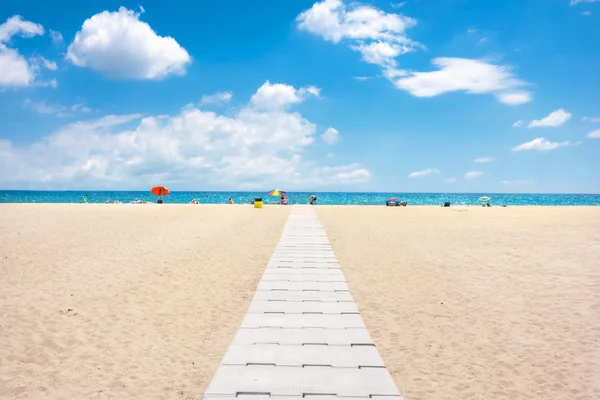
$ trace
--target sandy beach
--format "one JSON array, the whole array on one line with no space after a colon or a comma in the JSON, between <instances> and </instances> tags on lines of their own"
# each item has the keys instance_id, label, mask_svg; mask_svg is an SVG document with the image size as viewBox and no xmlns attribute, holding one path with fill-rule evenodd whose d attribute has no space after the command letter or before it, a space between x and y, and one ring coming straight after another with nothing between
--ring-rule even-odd
<instances>
[{"instance_id":1,"label":"sandy beach","mask_svg":"<svg viewBox=\"0 0 600 400\"><path fill-rule=\"evenodd\" d=\"M282 207L266 207L258 212L247 206L137 205L1 205L0 210L0 399L200 399L239 326L267 262L278 240L290 209Z\"/></svg>"},{"instance_id":2,"label":"sandy beach","mask_svg":"<svg viewBox=\"0 0 600 400\"><path fill-rule=\"evenodd\" d=\"M387 366L406 400L477 399L535 399L594 400L600 397L600 207L557 207L467 208L415 207L400 208L370 207L318 207L317 211L341 264L354 298Z\"/></svg>"},{"instance_id":3,"label":"sandy beach","mask_svg":"<svg viewBox=\"0 0 600 400\"><path fill-rule=\"evenodd\" d=\"M134 205L3 205L0 212L0 399L200 399L237 330L289 213L289 207L268 206L258 211L249 206ZM599 399L600 393L600 207L541 207L481 208L316 206L365 322L405 400L470 399Z\"/></svg>"}]
</instances>

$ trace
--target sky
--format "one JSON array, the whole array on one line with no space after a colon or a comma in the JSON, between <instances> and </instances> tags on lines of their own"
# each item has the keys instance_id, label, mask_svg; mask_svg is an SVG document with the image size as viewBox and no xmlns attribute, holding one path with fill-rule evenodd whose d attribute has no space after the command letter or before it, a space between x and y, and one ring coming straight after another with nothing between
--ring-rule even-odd
<instances>
[{"instance_id":1,"label":"sky","mask_svg":"<svg viewBox=\"0 0 600 400\"><path fill-rule=\"evenodd\" d=\"M83 190L140 190L162 183L172 190L309 190L332 191L600 193L600 0L498 0L318 1L126 1L22 0L0 3L0 189Z\"/></svg>"}]
</instances>

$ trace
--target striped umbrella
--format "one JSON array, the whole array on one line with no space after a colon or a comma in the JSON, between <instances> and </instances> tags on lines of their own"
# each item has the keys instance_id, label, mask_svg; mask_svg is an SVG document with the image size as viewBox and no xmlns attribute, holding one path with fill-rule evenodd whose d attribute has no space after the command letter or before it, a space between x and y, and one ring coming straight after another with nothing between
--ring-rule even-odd
<instances>
[{"instance_id":1,"label":"striped umbrella","mask_svg":"<svg viewBox=\"0 0 600 400\"><path fill-rule=\"evenodd\" d=\"M273 190L268 192L269 195L275 197L280 197L282 193L283 194L286 195L286 191L282 189L275 189Z\"/></svg>"}]
</instances>

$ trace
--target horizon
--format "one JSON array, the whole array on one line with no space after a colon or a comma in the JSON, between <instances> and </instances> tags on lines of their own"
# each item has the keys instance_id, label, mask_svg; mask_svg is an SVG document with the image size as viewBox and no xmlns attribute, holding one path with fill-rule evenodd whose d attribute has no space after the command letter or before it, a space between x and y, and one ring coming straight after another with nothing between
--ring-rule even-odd
<instances>
[{"instance_id":1,"label":"horizon","mask_svg":"<svg viewBox=\"0 0 600 400\"><path fill-rule=\"evenodd\" d=\"M294 193L307 194L311 193L330 194L390 194L394 193L403 194L442 194L465 195L496 194L495 195L563 195L587 195L600 196L600 193L574 193L566 192L562 193L548 192L492 192L488 191L466 192L445 192L423 191L419 192L411 191L337 191L315 190L283 190L287 193ZM0 189L0 193L3 192L78 192L115 193L122 192L129 193L133 192L138 193L150 193L150 190L106 190L84 189L74 189L56 190L52 189L48 190L44 189ZM270 190L173 190L169 189L171 193L250 193L254 194L259 193L268 193Z\"/></svg>"},{"instance_id":2,"label":"horizon","mask_svg":"<svg viewBox=\"0 0 600 400\"><path fill-rule=\"evenodd\" d=\"M176 188L189 187L199 181L213 192L224 185L236 192L262 192L255 187L288 187L290 192L351 193L393 193L600 194L600 92L600 51L593 40L600 35L600 1L506 0L500 9L491 1L383 1L301 0L291 3L268 0L260 7L237 0L206 3L187 1L175 8L167 3L105 0L92 4L63 0L51 4L37 0L0 4L0 191L144 191L130 188L163 185ZM386 189L401 186L404 192Z\"/></svg>"}]
</instances>

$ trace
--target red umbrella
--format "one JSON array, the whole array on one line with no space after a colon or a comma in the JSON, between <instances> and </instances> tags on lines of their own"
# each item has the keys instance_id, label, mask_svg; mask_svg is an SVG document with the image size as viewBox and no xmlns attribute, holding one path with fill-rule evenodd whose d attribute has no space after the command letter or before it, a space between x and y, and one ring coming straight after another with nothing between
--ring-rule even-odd
<instances>
[{"instance_id":1,"label":"red umbrella","mask_svg":"<svg viewBox=\"0 0 600 400\"><path fill-rule=\"evenodd\" d=\"M164 196L169 194L170 193L169 189L163 186L156 186L151 189L151 193L157 196Z\"/></svg>"}]
</instances>

